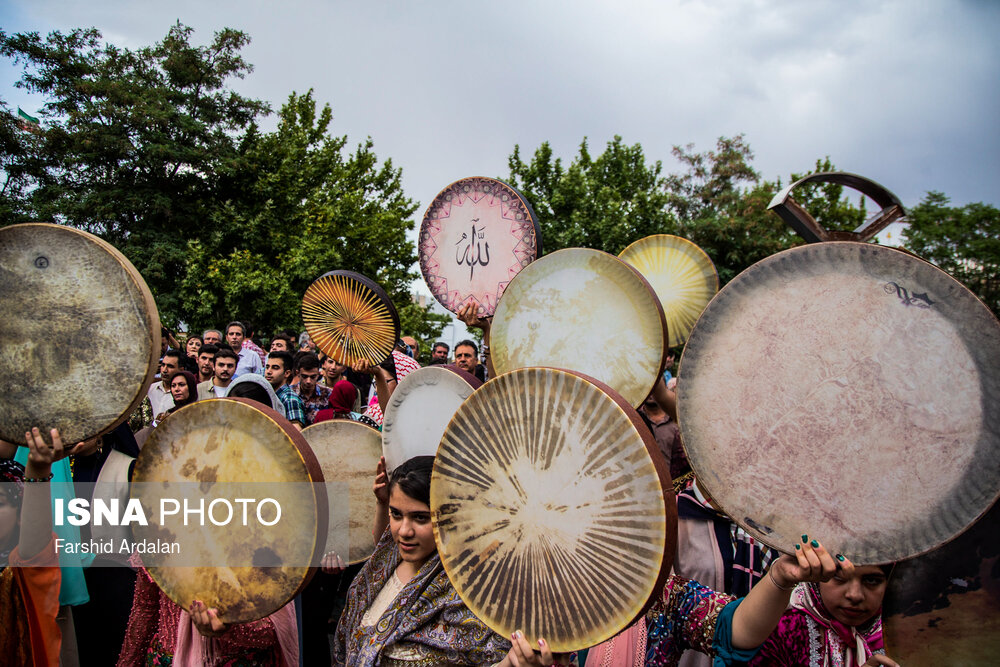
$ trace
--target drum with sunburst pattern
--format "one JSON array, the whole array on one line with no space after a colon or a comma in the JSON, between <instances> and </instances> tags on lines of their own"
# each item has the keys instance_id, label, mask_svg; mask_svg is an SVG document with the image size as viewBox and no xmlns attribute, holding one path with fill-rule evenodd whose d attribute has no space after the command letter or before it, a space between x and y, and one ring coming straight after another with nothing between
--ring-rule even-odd
<instances>
[{"instance_id":1,"label":"drum with sunburst pattern","mask_svg":"<svg viewBox=\"0 0 1000 667\"><path fill-rule=\"evenodd\" d=\"M357 272L338 270L324 274L307 289L302 301L302 318L307 331L320 350L349 367L363 360L372 365L378 365L390 356L400 335L400 325L397 311L385 291L373 281Z\"/></svg>"}]
</instances>

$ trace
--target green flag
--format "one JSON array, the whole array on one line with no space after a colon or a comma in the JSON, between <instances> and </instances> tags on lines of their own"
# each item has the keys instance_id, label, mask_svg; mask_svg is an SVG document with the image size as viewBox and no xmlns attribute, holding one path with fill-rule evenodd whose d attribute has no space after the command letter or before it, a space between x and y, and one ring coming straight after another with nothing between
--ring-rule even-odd
<instances>
[{"instance_id":1,"label":"green flag","mask_svg":"<svg viewBox=\"0 0 1000 667\"><path fill-rule=\"evenodd\" d=\"M35 132L39 130L39 119L28 114L18 107L18 119L21 129L30 132Z\"/></svg>"}]
</instances>

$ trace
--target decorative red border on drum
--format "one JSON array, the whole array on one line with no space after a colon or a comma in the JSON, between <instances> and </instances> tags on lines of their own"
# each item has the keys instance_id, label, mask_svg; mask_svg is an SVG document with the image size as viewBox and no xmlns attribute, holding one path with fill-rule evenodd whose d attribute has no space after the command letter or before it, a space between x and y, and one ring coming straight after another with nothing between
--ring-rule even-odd
<instances>
[{"instance_id":1,"label":"decorative red border on drum","mask_svg":"<svg viewBox=\"0 0 1000 667\"><path fill-rule=\"evenodd\" d=\"M532 208L523 195L509 185L499 180L486 177L470 177L456 181L441 191L429 205L424 215L419 234L418 251L421 272L432 294L445 308L454 313L470 301L478 304L480 317L492 315L509 281L522 269L541 255L541 245L539 224ZM449 289L447 278L440 273L440 263L434 256L439 247L436 240L441 231L441 221L450 218L453 202L462 205L468 199L476 203L485 198L497 198L501 198L501 217L510 221L510 233L518 240L513 251L517 260L508 267L508 280L498 284L495 292L465 293Z\"/></svg>"}]
</instances>

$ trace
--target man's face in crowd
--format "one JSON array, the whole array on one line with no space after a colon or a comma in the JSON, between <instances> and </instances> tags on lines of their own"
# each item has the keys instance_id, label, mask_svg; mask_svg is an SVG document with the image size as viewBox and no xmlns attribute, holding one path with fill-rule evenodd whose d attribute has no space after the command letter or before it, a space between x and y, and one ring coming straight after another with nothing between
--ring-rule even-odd
<instances>
[{"instance_id":1,"label":"man's face in crowd","mask_svg":"<svg viewBox=\"0 0 1000 667\"><path fill-rule=\"evenodd\" d=\"M228 329L226 333L227 341L231 348L238 353L242 346L244 335L242 327L234 325Z\"/></svg>"},{"instance_id":2,"label":"man's face in crowd","mask_svg":"<svg viewBox=\"0 0 1000 667\"><path fill-rule=\"evenodd\" d=\"M333 383L341 379L347 367L331 357L326 357L322 364L322 373L327 382L328 386L332 386Z\"/></svg>"},{"instance_id":3,"label":"man's face in crowd","mask_svg":"<svg viewBox=\"0 0 1000 667\"><path fill-rule=\"evenodd\" d=\"M160 365L160 375L166 387L170 387L170 381L175 373L179 370L179 362L177 356L163 356Z\"/></svg>"},{"instance_id":4,"label":"man's face in crowd","mask_svg":"<svg viewBox=\"0 0 1000 667\"><path fill-rule=\"evenodd\" d=\"M446 359L448 351L444 346L435 346L432 351L432 359Z\"/></svg>"},{"instance_id":5,"label":"man's face in crowd","mask_svg":"<svg viewBox=\"0 0 1000 667\"><path fill-rule=\"evenodd\" d=\"M218 346L220 342L220 338L218 333L214 331L209 332L204 332L203 339L205 346L210 344Z\"/></svg>"},{"instance_id":6,"label":"man's face in crowd","mask_svg":"<svg viewBox=\"0 0 1000 667\"><path fill-rule=\"evenodd\" d=\"M199 371L201 376L205 378L211 377L214 373L214 353L199 353L198 360Z\"/></svg>"},{"instance_id":7,"label":"man's face in crowd","mask_svg":"<svg viewBox=\"0 0 1000 667\"><path fill-rule=\"evenodd\" d=\"M228 357L220 357L215 360L214 369L215 378L222 384L228 383L232 378L236 368L236 360Z\"/></svg>"},{"instance_id":8,"label":"man's face in crowd","mask_svg":"<svg viewBox=\"0 0 1000 667\"><path fill-rule=\"evenodd\" d=\"M472 347L460 345L455 349L455 362L458 367L471 373L475 371L477 364L475 353Z\"/></svg>"},{"instance_id":9,"label":"man's face in crowd","mask_svg":"<svg viewBox=\"0 0 1000 667\"><path fill-rule=\"evenodd\" d=\"M266 362L265 367L265 377L274 389L277 389L287 382L288 378L282 360L277 358L273 359L269 357Z\"/></svg>"},{"instance_id":10,"label":"man's face in crowd","mask_svg":"<svg viewBox=\"0 0 1000 667\"><path fill-rule=\"evenodd\" d=\"M276 339L271 342L269 352L281 351L289 351L287 343L284 339Z\"/></svg>"},{"instance_id":11,"label":"man's face in crowd","mask_svg":"<svg viewBox=\"0 0 1000 667\"><path fill-rule=\"evenodd\" d=\"M319 368L307 370L305 369L299 369L299 383L303 394L307 396L311 396L315 389L319 376Z\"/></svg>"}]
</instances>

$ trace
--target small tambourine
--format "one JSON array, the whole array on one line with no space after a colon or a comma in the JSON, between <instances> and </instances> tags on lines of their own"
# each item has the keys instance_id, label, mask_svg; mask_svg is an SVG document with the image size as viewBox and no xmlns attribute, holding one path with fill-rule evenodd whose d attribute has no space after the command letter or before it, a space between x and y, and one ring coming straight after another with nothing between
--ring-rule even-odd
<instances>
[{"instance_id":1,"label":"small tambourine","mask_svg":"<svg viewBox=\"0 0 1000 667\"><path fill-rule=\"evenodd\" d=\"M468 303L477 304L479 318L492 315L508 283L522 269L541 255L541 241L538 221L530 205L521 193L499 180L483 177L473 177L456 181L440 192L427 209L420 228L418 251L421 271L432 294L447 309L456 313Z\"/></svg>"},{"instance_id":2,"label":"small tambourine","mask_svg":"<svg viewBox=\"0 0 1000 667\"><path fill-rule=\"evenodd\" d=\"M615 635L643 615L651 603L660 596L673 559L676 539L676 509L666 462L635 410L611 389L593 379L564 370L531 367L501 375L482 386L463 403L450 422L438 448L431 481L432 521L440 558L451 582L470 610L502 637L520 629L532 640L544 636L554 652L567 652L595 645Z\"/></svg>"},{"instance_id":3,"label":"small tambourine","mask_svg":"<svg viewBox=\"0 0 1000 667\"><path fill-rule=\"evenodd\" d=\"M397 311L385 291L369 278L351 271L339 270L326 273L310 285L302 300L302 316L306 330L321 351L349 367L363 360L373 366L380 364L392 353L400 334L400 325Z\"/></svg>"},{"instance_id":4,"label":"small tambourine","mask_svg":"<svg viewBox=\"0 0 1000 667\"><path fill-rule=\"evenodd\" d=\"M158 366L160 350L160 323L154 299L138 271L120 252L101 239L80 230L54 224L32 223L0 228L0 342L0 440L23 444L25 432L33 427L58 428L67 445L105 433L126 418L142 400Z\"/></svg>"},{"instance_id":5,"label":"small tambourine","mask_svg":"<svg viewBox=\"0 0 1000 667\"><path fill-rule=\"evenodd\" d=\"M719 282L717 272L710 258L699 246L684 238L665 234L646 237L633 243L620 253L619 258L640 272L653 288L663 308L671 347L683 344L701 313L718 290Z\"/></svg>"}]
</instances>

